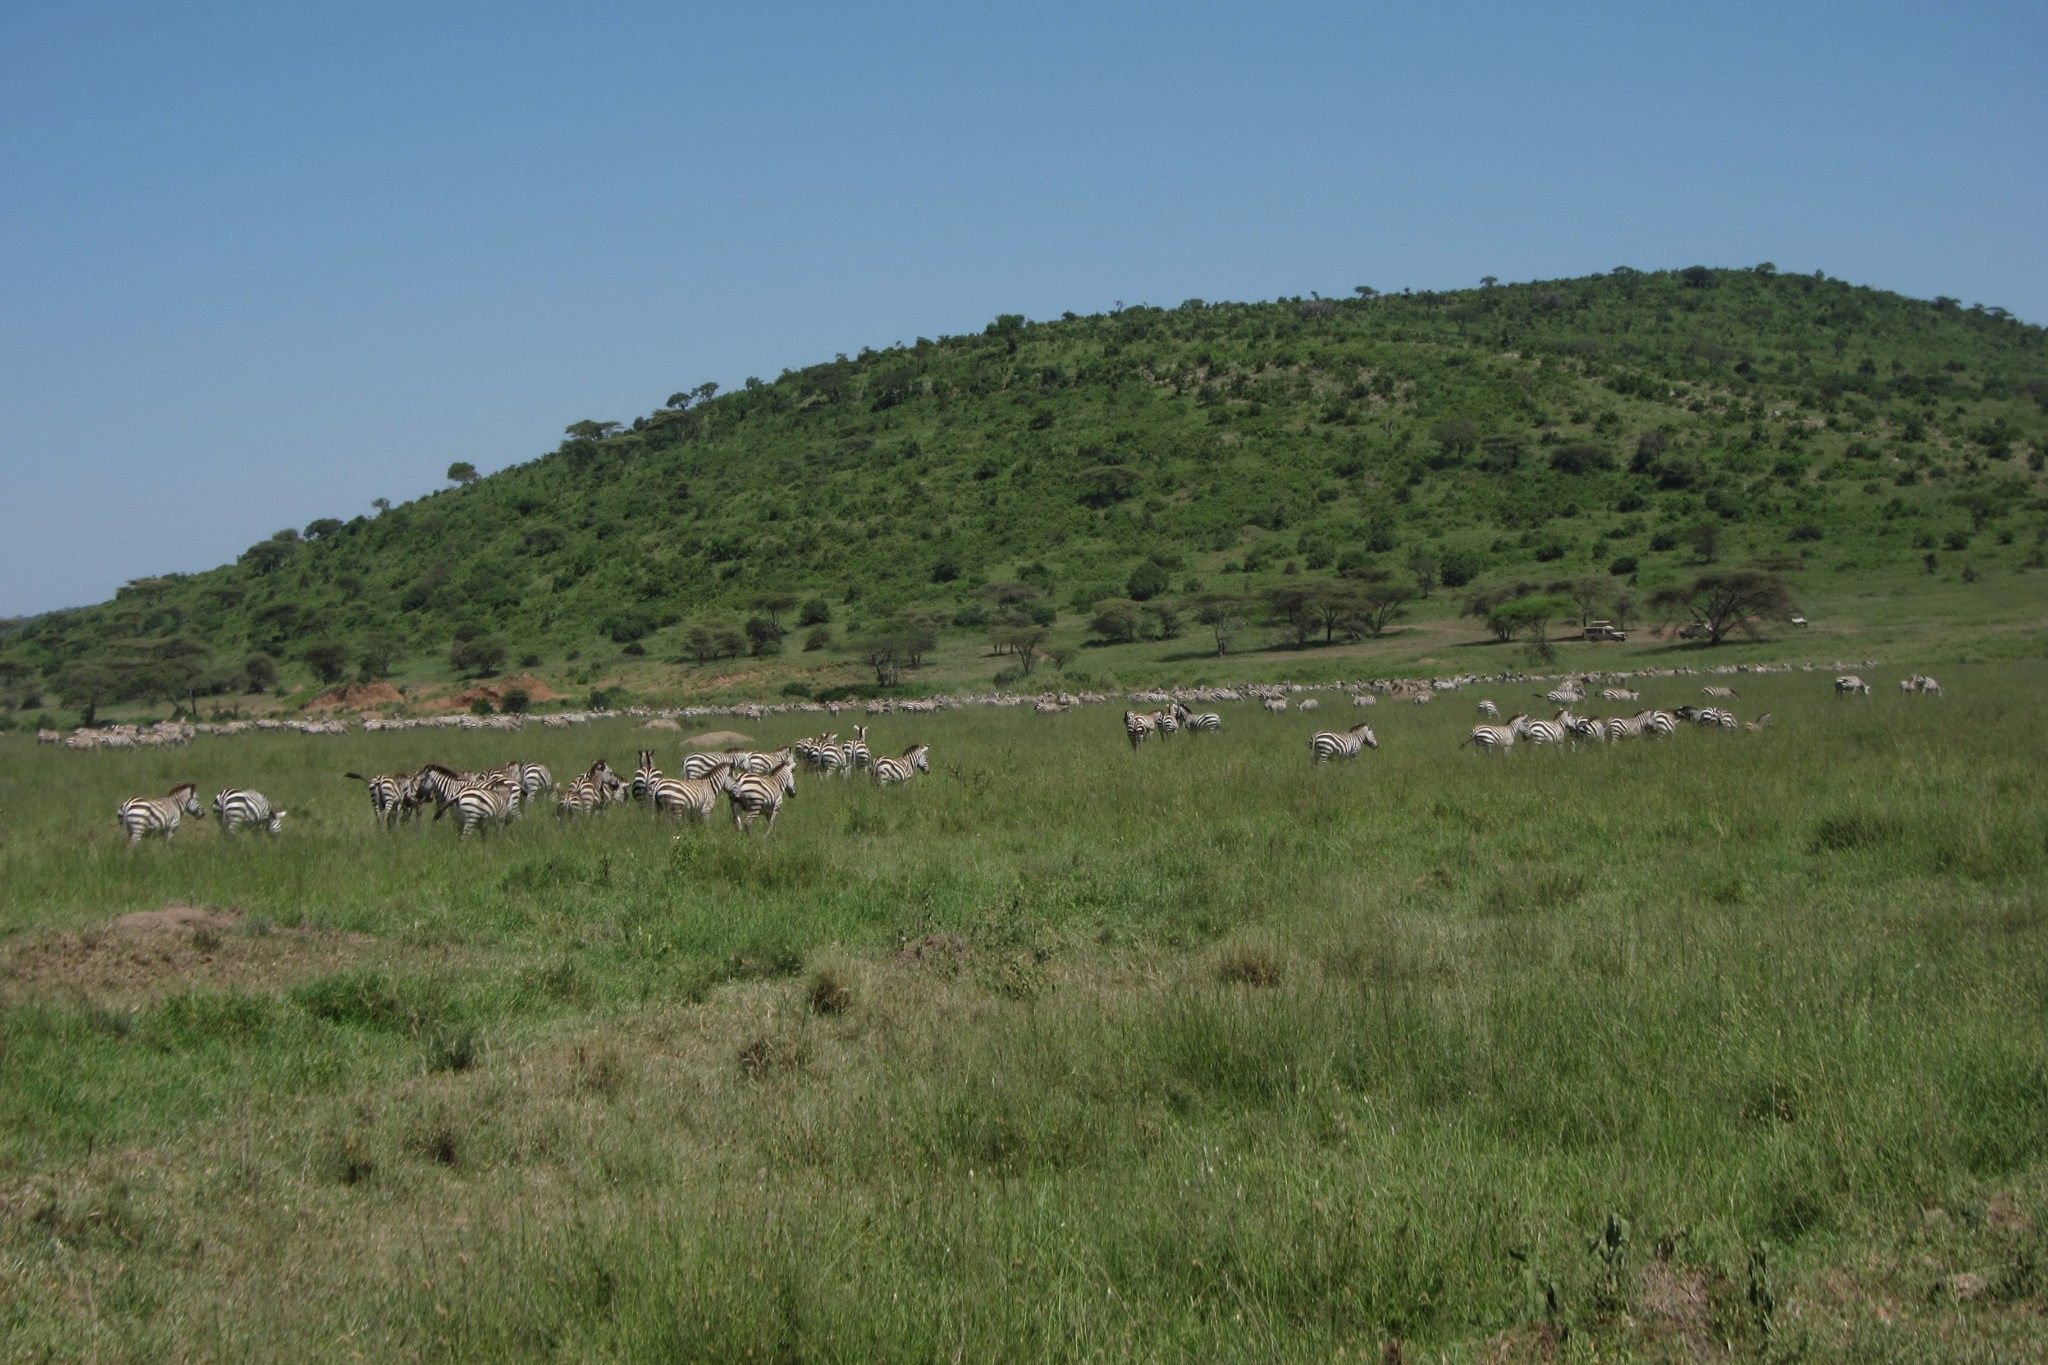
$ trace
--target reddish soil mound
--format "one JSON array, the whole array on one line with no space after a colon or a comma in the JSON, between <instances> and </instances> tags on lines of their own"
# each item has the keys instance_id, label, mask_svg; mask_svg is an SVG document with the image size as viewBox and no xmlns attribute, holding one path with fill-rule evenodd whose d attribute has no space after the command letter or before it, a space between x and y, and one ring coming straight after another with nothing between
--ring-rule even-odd
<instances>
[{"instance_id":1,"label":"reddish soil mound","mask_svg":"<svg viewBox=\"0 0 2048 1365\"><path fill-rule=\"evenodd\" d=\"M307 711L375 711L394 707L402 703L403 698L398 689L387 681L367 684L352 684L333 689L317 697L305 706Z\"/></svg>"},{"instance_id":2,"label":"reddish soil mound","mask_svg":"<svg viewBox=\"0 0 2048 1365\"><path fill-rule=\"evenodd\" d=\"M427 712L467 711L478 698L489 700L495 709L507 692L523 688L531 702L539 703L557 700L560 695L537 678L526 674L519 674L465 689L449 696L423 702L418 709Z\"/></svg>"},{"instance_id":3,"label":"reddish soil mound","mask_svg":"<svg viewBox=\"0 0 2048 1365\"><path fill-rule=\"evenodd\" d=\"M271 990L359 963L377 948L376 941L355 935L249 925L239 911L171 904L157 910L127 914L102 927L18 937L0 949L0 976L12 994L108 1001L141 1001L187 988Z\"/></svg>"}]
</instances>

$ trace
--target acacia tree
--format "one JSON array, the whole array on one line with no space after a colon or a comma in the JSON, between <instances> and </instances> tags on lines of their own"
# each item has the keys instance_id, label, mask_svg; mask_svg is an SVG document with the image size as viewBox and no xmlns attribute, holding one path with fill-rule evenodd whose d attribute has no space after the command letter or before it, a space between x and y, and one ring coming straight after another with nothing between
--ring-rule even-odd
<instances>
[{"instance_id":1,"label":"acacia tree","mask_svg":"<svg viewBox=\"0 0 2048 1365\"><path fill-rule=\"evenodd\" d=\"M1661 588L1654 593L1649 602L1655 608L1681 611L1706 632L1709 645L1720 643L1731 630L1741 628L1754 639L1761 621L1787 619L1797 612L1788 586L1780 576L1760 570L1745 569L1704 574L1689 583Z\"/></svg>"},{"instance_id":2,"label":"acacia tree","mask_svg":"<svg viewBox=\"0 0 2048 1365\"><path fill-rule=\"evenodd\" d=\"M1191 604L1197 621L1212 630L1217 646L1216 653L1220 657L1226 654L1229 642L1245 622L1245 605L1242 599L1229 594L1207 593L1194 598Z\"/></svg>"},{"instance_id":3,"label":"acacia tree","mask_svg":"<svg viewBox=\"0 0 2048 1365\"><path fill-rule=\"evenodd\" d=\"M1344 623L1346 629L1381 636L1392 621L1402 614L1405 604L1416 596L1414 588L1398 582L1384 581L1360 585L1351 591L1347 614Z\"/></svg>"},{"instance_id":4,"label":"acacia tree","mask_svg":"<svg viewBox=\"0 0 2048 1365\"><path fill-rule=\"evenodd\" d=\"M467 486L478 481L480 476L474 464L466 461L456 461L448 467L445 476L449 481Z\"/></svg>"}]
</instances>

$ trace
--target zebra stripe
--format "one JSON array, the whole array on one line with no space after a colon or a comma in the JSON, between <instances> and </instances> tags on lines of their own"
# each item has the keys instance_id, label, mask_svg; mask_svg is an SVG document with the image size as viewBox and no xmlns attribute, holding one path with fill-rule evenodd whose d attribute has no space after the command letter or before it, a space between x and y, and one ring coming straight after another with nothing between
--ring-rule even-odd
<instances>
[{"instance_id":1,"label":"zebra stripe","mask_svg":"<svg viewBox=\"0 0 2048 1365\"><path fill-rule=\"evenodd\" d=\"M1124 720L1127 737L1133 750L1152 735L1155 727L1151 716L1133 711L1125 711Z\"/></svg>"},{"instance_id":2,"label":"zebra stripe","mask_svg":"<svg viewBox=\"0 0 2048 1365\"><path fill-rule=\"evenodd\" d=\"M183 813L203 820L205 812L197 797L195 784L185 783L173 788L166 796L154 798L138 797L123 802L118 810L117 817L127 836L129 848L134 848L145 834L161 833L168 842L178 828Z\"/></svg>"},{"instance_id":3,"label":"zebra stripe","mask_svg":"<svg viewBox=\"0 0 2048 1365\"><path fill-rule=\"evenodd\" d=\"M636 802L648 801L653 783L660 780L662 775L656 764L654 750L644 749L639 752L639 762L630 786L630 799Z\"/></svg>"},{"instance_id":4,"label":"zebra stripe","mask_svg":"<svg viewBox=\"0 0 2048 1365\"><path fill-rule=\"evenodd\" d=\"M1362 724L1343 732L1324 731L1315 733L1309 741L1313 765L1319 766L1334 759L1357 759L1364 747L1379 748L1377 740L1368 724Z\"/></svg>"},{"instance_id":5,"label":"zebra stripe","mask_svg":"<svg viewBox=\"0 0 2048 1365\"><path fill-rule=\"evenodd\" d=\"M1859 676L1853 675L1844 675L1836 678L1834 682L1835 695L1839 698L1856 692L1868 696L1872 691L1871 685Z\"/></svg>"},{"instance_id":6,"label":"zebra stripe","mask_svg":"<svg viewBox=\"0 0 2048 1365\"><path fill-rule=\"evenodd\" d=\"M1220 732L1222 720L1220 714L1211 712L1203 713L1190 713L1182 704L1174 703L1174 715L1181 727L1191 733Z\"/></svg>"},{"instance_id":7,"label":"zebra stripe","mask_svg":"<svg viewBox=\"0 0 2048 1365\"><path fill-rule=\"evenodd\" d=\"M736 773L726 782L725 791L738 829L748 829L755 818L765 813L767 819L766 833L771 834L779 811L785 799L793 798L795 791L794 763L786 761L768 773Z\"/></svg>"},{"instance_id":8,"label":"zebra stripe","mask_svg":"<svg viewBox=\"0 0 2048 1365\"><path fill-rule=\"evenodd\" d=\"M918 772L929 773L929 746L921 743L912 745L901 757L892 758L886 757L874 761L873 775L878 785L887 785L898 782L907 782Z\"/></svg>"},{"instance_id":9,"label":"zebra stripe","mask_svg":"<svg viewBox=\"0 0 2048 1365\"><path fill-rule=\"evenodd\" d=\"M232 835L240 824L262 825L272 836L281 833L281 822L288 812L274 809L268 799L260 792L242 789L224 789L214 798L213 807L224 834Z\"/></svg>"}]
</instances>

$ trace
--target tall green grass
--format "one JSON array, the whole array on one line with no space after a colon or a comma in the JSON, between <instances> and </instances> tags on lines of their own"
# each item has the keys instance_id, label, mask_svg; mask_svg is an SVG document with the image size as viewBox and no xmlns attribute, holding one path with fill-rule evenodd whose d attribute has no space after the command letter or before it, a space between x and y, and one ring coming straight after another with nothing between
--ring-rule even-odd
<instances>
[{"instance_id":1,"label":"tall green grass","mask_svg":"<svg viewBox=\"0 0 2048 1365\"><path fill-rule=\"evenodd\" d=\"M1900 1314L1904 1355L2003 1358L2040 1348L2048 1137L2048 816L2039 780L2048 746L2027 719L2048 671L2003 663L1944 670L1945 699L1833 699L1825 673L1739 678L1741 714L1775 713L1774 729L1491 759L1458 748L1478 695L1535 711L1525 683L1375 711L1382 748L1355 764L1309 768L1310 717L1227 707L1224 733L1128 750L1112 707L1055 717L980 711L878 721L877 750L932 742L935 773L900 789L806 779L771 839L624 812L573 824L544 813L467 843L445 824L380 832L348 771L537 758L564 775L602 753L623 767L645 740L625 725L499 735L241 736L173 752L70 754L7 741L0 773L0 926L14 949L173 900L242 910L241 935L349 944L349 962L215 988L166 963L155 988L82 999L16 975L0 1015L0 1171L26 1201L0 1225L7 1332L29 1352L503 1358L1324 1358L1401 1339L1460 1357L1523 1341L1607 1357L1696 1347L1843 1359L1868 1356L1876 1305ZM129 853L110 818L120 798L186 781L256 785L293 813L281 839L223 838L209 822ZM1644 1286L1660 1245L1698 1291L1679 1317ZM281 1304L258 1273L278 1257L302 1293ZM1650 684L1647 701L1697 700L1698 679ZM763 745L807 728L789 716L760 723ZM1929 1296L1955 1273L1977 1276L1968 1298Z\"/></svg>"}]
</instances>

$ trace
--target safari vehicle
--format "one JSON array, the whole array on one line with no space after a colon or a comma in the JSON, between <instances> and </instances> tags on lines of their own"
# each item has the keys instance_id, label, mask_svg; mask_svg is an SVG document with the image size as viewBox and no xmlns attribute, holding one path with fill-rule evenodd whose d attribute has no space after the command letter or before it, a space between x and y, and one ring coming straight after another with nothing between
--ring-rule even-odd
<instances>
[{"instance_id":1,"label":"safari vehicle","mask_svg":"<svg viewBox=\"0 0 2048 1365\"><path fill-rule=\"evenodd\" d=\"M1584 628L1584 640L1596 642L1625 642L1627 638L1626 632L1613 626L1609 621L1599 620L1588 623Z\"/></svg>"}]
</instances>

